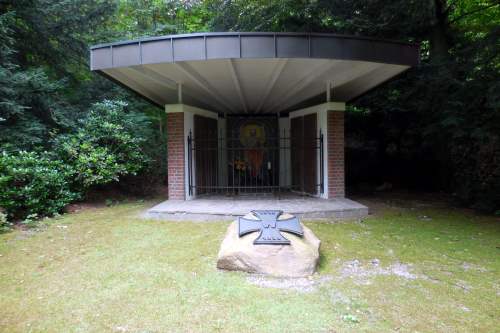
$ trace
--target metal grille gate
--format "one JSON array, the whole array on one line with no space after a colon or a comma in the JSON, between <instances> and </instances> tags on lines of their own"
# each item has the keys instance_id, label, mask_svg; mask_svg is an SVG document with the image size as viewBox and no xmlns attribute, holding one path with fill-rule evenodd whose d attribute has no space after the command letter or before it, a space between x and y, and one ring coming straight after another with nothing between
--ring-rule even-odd
<instances>
[{"instance_id":1,"label":"metal grille gate","mask_svg":"<svg viewBox=\"0 0 500 333\"><path fill-rule=\"evenodd\" d=\"M187 138L188 152L188 182L189 194L198 196L210 194L231 195L273 193L278 195L288 192L293 192L305 195L315 195L324 191L323 181L324 177L323 164L323 135L321 131L318 137L309 138L307 142L298 142L285 133L275 138L268 138L269 144L261 147L249 148L240 147L234 143L241 138L226 137L213 131L204 131L196 137L190 132ZM304 175L306 163L291 163L292 156L316 158L319 165L315 174L313 188L305 186L303 180L293 177L293 173Z\"/></svg>"}]
</instances>

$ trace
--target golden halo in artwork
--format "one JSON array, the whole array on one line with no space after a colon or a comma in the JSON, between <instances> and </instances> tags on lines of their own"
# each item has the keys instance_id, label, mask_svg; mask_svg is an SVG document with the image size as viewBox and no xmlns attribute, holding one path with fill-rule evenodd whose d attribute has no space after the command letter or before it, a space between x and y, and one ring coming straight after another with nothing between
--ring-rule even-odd
<instances>
[{"instance_id":1,"label":"golden halo in artwork","mask_svg":"<svg viewBox=\"0 0 500 333\"><path fill-rule=\"evenodd\" d=\"M266 140L266 135L265 131L264 126L254 123L246 123L240 127L240 136L239 138L242 145L247 148L252 148L260 146L264 144Z\"/></svg>"}]
</instances>

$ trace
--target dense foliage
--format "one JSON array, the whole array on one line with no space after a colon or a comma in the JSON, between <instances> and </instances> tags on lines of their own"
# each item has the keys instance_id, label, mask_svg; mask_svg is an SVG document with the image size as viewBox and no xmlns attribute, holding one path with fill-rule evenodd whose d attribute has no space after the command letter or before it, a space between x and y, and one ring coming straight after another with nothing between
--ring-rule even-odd
<instances>
[{"instance_id":1,"label":"dense foliage","mask_svg":"<svg viewBox=\"0 0 500 333\"><path fill-rule=\"evenodd\" d=\"M94 104L86 117L79 121L79 128L72 133L56 135L51 145L53 149L51 152L31 152L21 151L17 153L4 152L0 157L0 205L10 218L23 219L30 215L43 216L61 212L65 206L76 199L84 197L87 191L94 186L99 186L118 181L124 176L135 175L148 166L151 161L142 148L146 140L145 130L150 125L150 121L146 115L139 115L128 112L124 102L106 100Z\"/></svg>"},{"instance_id":2,"label":"dense foliage","mask_svg":"<svg viewBox=\"0 0 500 333\"><path fill-rule=\"evenodd\" d=\"M420 43L422 60L420 65L352 103L347 116L347 157L348 189L373 188L387 181L397 186L452 193L461 204L489 212L500 210L500 5L494 0L375 0L371 1L353 0L230 0L143 0L139 1L71 0L5 0L0 3L0 148L10 163L16 158L21 160L30 154L39 154L46 166L62 162L74 172L69 187L80 193L99 186L118 184L123 188L150 189L126 184L165 184L165 116L162 110L131 95L115 84L90 72L88 68L88 46L100 42L173 33L201 31L294 31L343 33L401 40ZM23 150L32 152L51 151L47 153L19 153ZM25 215L26 208L20 208L19 216ZM36 171L26 174L35 177Z\"/></svg>"},{"instance_id":3,"label":"dense foliage","mask_svg":"<svg viewBox=\"0 0 500 333\"><path fill-rule=\"evenodd\" d=\"M63 160L74 172L73 182L80 188L88 188L95 185L101 185L116 181L122 176L131 174L135 175L148 163L148 159L143 153L141 147L145 140L140 131L144 128L148 128L149 121L144 114L143 118L125 111L126 103L106 100L92 106L86 118L80 121L80 127L73 133L60 135L56 137L54 145L55 155Z\"/></svg>"},{"instance_id":4,"label":"dense foliage","mask_svg":"<svg viewBox=\"0 0 500 333\"><path fill-rule=\"evenodd\" d=\"M73 172L69 166L59 160L52 159L47 152L22 152L11 154L5 152L0 155L0 206L4 209L8 217L13 218L24 218L30 215L36 214L39 216L51 215L59 212L68 204L78 198L78 193L72 191L70 187Z\"/></svg>"},{"instance_id":5,"label":"dense foliage","mask_svg":"<svg viewBox=\"0 0 500 333\"><path fill-rule=\"evenodd\" d=\"M165 183L165 135L162 123L166 120L161 110L139 99L108 81L91 73L88 68L88 45L103 40L113 40L125 34L114 29L117 12L123 10L120 4L103 1L62 1L23 0L0 2L0 41L2 45L0 52L0 151L3 155L0 166L0 198L0 208L4 210L10 219L22 219L36 213L39 217L60 212L64 206L78 198L84 198L87 193L97 187L116 184L118 180L148 184ZM141 188L145 192L152 189Z\"/></svg>"},{"instance_id":6,"label":"dense foliage","mask_svg":"<svg viewBox=\"0 0 500 333\"><path fill-rule=\"evenodd\" d=\"M6 232L10 230L11 224L7 219L7 215L4 212L0 211L0 233Z\"/></svg>"}]
</instances>

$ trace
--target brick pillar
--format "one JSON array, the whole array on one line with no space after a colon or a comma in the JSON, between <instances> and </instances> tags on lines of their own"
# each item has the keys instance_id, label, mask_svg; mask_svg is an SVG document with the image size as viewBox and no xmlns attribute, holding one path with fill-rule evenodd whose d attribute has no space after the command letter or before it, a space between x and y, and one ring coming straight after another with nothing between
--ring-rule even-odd
<instances>
[{"instance_id":1,"label":"brick pillar","mask_svg":"<svg viewBox=\"0 0 500 333\"><path fill-rule=\"evenodd\" d=\"M167 116L167 151L168 157L167 161L168 167L168 200L185 200L185 148L184 127L184 112L168 113Z\"/></svg>"},{"instance_id":2,"label":"brick pillar","mask_svg":"<svg viewBox=\"0 0 500 333\"><path fill-rule=\"evenodd\" d=\"M329 198L341 198L345 196L345 176L344 153L344 111L328 111L327 122L328 157L328 194Z\"/></svg>"}]
</instances>

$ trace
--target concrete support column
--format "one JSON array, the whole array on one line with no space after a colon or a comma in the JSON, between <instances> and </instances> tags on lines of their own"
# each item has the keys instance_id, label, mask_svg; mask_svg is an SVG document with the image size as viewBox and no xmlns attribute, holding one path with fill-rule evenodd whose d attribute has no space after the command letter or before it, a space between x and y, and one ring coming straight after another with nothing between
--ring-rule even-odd
<instances>
[{"instance_id":1,"label":"concrete support column","mask_svg":"<svg viewBox=\"0 0 500 333\"><path fill-rule=\"evenodd\" d=\"M169 200L185 200L185 148L184 125L184 112L167 113L167 151L168 157L167 161L168 167L168 196Z\"/></svg>"},{"instance_id":2,"label":"concrete support column","mask_svg":"<svg viewBox=\"0 0 500 333\"><path fill-rule=\"evenodd\" d=\"M344 161L345 157L344 148L344 111L328 111L327 116L327 148L328 152L327 157L328 169L328 198L341 198L345 197L345 165Z\"/></svg>"}]
</instances>

